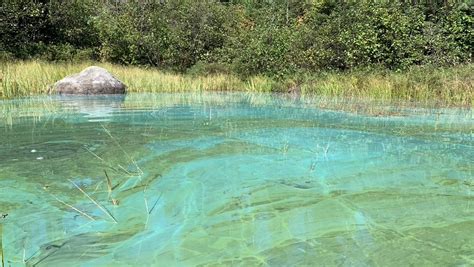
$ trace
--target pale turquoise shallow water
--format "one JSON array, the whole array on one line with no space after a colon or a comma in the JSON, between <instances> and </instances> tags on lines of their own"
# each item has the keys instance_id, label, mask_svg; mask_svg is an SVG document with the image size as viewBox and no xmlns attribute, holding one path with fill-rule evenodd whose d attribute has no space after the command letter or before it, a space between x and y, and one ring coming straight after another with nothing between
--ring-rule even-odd
<instances>
[{"instance_id":1,"label":"pale turquoise shallow water","mask_svg":"<svg viewBox=\"0 0 474 267\"><path fill-rule=\"evenodd\" d=\"M473 266L474 262L474 118L472 110L411 108L380 103L313 99L290 99L272 95L197 93L191 94L134 94L123 97L45 97L0 101L0 213L9 215L0 219L0 230L5 266L344 266ZM109 193L105 171L113 189Z\"/></svg>"}]
</instances>

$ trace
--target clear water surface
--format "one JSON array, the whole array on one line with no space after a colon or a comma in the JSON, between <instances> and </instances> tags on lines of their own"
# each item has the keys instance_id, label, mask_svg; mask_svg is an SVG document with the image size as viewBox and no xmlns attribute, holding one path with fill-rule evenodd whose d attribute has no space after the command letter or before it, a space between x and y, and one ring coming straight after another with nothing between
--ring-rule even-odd
<instances>
[{"instance_id":1,"label":"clear water surface","mask_svg":"<svg viewBox=\"0 0 474 267\"><path fill-rule=\"evenodd\" d=\"M291 99L279 96L238 93L190 93L186 94L133 94L125 96L73 97L52 96L0 101L0 231L4 266L410 266L474 266L474 114L468 109L435 109L385 105L381 103L342 101L322 99Z\"/></svg>"}]
</instances>

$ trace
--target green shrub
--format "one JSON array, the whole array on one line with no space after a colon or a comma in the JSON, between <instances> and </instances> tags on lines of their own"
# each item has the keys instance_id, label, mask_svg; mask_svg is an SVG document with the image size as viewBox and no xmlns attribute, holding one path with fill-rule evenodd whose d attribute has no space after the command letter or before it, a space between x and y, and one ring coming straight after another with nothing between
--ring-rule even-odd
<instances>
[{"instance_id":1,"label":"green shrub","mask_svg":"<svg viewBox=\"0 0 474 267\"><path fill-rule=\"evenodd\" d=\"M68 1L51 0L46 1L14 0L0 1L0 49L12 54L17 58L29 58L38 56L55 60L57 55L63 57L70 54L68 50L91 48L98 46L97 32L96 32L92 22L97 8L98 0Z\"/></svg>"},{"instance_id":2,"label":"green shrub","mask_svg":"<svg viewBox=\"0 0 474 267\"><path fill-rule=\"evenodd\" d=\"M363 68L403 71L414 66L425 66L441 67L472 62L474 42L473 0L452 4L445 1L428 1L414 4L410 1L271 0L261 1L240 0L224 1L211 0L199 1L184 0L168 1L111 1L105 0L64 1L54 0L37 1L23 0L0 1L0 50L16 58L24 59L37 57L53 61L63 60L94 59L127 65L145 65L182 72L210 73L232 71L244 78L254 75L264 75L279 79L301 73L316 73L322 71L348 71Z\"/></svg>"},{"instance_id":3,"label":"green shrub","mask_svg":"<svg viewBox=\"0 0 474 267\"><path fill-rule=\"evenodd\" d=\"M201 61L192 66L186 73L195 76L210 76L218 74L232 74L232 71L231 66L227 65L229 64L219 63L211 63L203 62Z\"/></svg>"}]
</instances>

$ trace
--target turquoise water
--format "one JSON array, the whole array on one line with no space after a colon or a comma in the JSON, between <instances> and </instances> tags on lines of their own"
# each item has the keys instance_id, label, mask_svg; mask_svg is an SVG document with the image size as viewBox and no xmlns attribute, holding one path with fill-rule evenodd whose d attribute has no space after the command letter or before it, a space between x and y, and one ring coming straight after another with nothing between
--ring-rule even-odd
<instances>
[{"instance_id":1,"label":"turquoise water","mask_svg":"<svg viewBox=\"0 0 474 267\"><path fill-rule=\"evenodd\" d=\"M42 97L0 101L0 214L1 245L5 266L358 266L473 266L474 262L474 116L470 109L433 109L371 102L319 99L291 99L280 96L233 93L188 94L133 94L122 97Z\"/></svg>"}]
</instances>

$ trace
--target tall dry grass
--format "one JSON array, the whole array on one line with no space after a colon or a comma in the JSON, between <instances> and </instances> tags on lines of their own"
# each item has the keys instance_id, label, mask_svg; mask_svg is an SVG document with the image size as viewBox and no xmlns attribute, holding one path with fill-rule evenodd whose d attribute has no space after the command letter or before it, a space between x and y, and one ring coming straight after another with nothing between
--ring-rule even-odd
<instances>
[{"instance_id":1,"label":"tall dry grass","mask_svg":"<svg viewBox=\"0 0 474 267\"><path fill-rule=\"evenodd\" d=\"M96 65L106 68L125 83L128 87L128 92L174 92L197 91L238 91L261 92L286 92L288 88L297 86L302 94L311 94L327 96L366 98L390 101L411 101L424 102L435 101L448 105L455 105L472 106L474 101L474 69L473 64L447 68L434 68L420 67L402 72L380 72L374 71L366 72L358 71L347 73L323 73L307 75L300 75L298 79L292 78L278 81L264 76L257 75L244 80L232 74L192 75L169 73L154 69L116 65L96 62L66 63L52 63L40 61L16 61L12 62L0 62L0 98L9 98L33 95L52 93L52 86L55 82L68 75L78 72L91 65Z\"/></svg>"}]
</instances>

